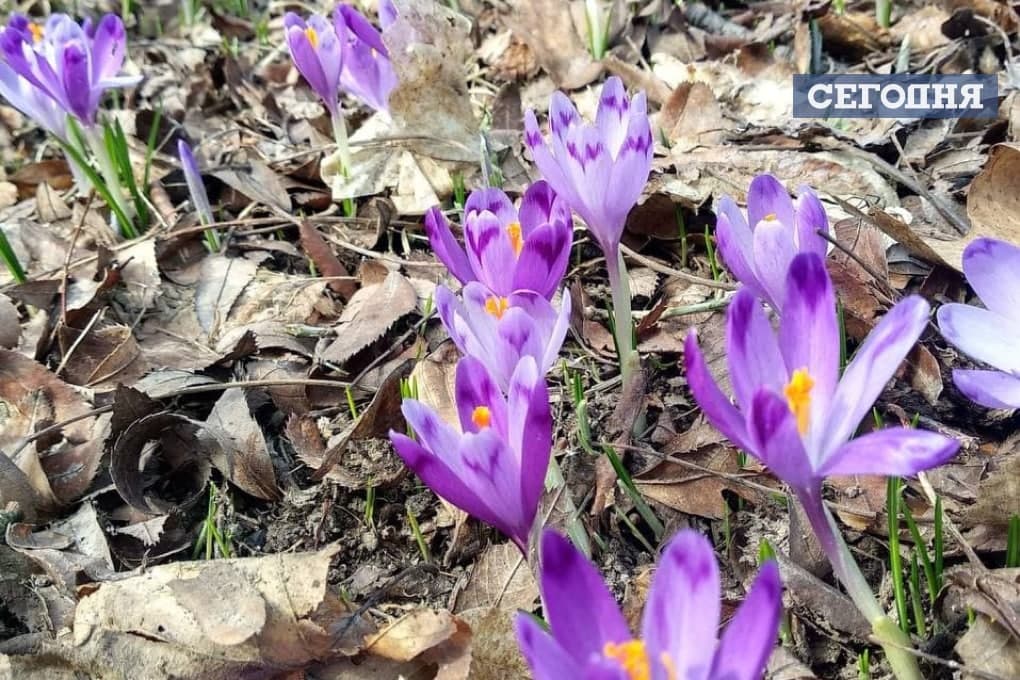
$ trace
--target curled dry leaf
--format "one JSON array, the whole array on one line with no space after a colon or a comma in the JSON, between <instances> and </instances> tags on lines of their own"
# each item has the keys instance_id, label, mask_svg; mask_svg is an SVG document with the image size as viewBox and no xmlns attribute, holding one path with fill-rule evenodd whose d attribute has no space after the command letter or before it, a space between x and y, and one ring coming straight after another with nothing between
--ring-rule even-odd
<instances>
[{"instance_id":1,"label":"curled dry leaf","mask_svg":"<svg viewBox=\"0 0 1020 680\"><path fill-rule=\"evenodd\" d=\"M83 339L80 333L66 326L60 327L58 336L66 357L74 349L62 372L71 383L100 389L105 388L109 389L121 384L132 384L150 370L130 327L116 325L91 331Z\"/></svg>"},{"instance_id":2,"label":"curled dry leaf","mask_svg":"<svg viewBox=\"0 0 1020 680\"><path fill-rule=\"evenodd\" d=\"M21 354L10 350L0 350L0 402L7 415L0 423L0 450L11 451L19 447L23 438L47 426L87 415L91 408L82 396L44 367ZM44 497L52 496L61 503L69 503L84 494L98 470L109 417L85 417L66 426L58 433L39 440L23 450L15 462L25 470L27 459L37 459L46 480L35 479L36 490ZM44 488L39 484L48 481Z\"/></svg>"},{"instance_id":3,"label":"curled dry leaf","mask_svg":"<svg viewBox=\"0 0 1020 680\"><path fill-rule=\"evenodd\" d=\"M210 473L212 459L224 457L220 440L201 423L172 413L156 413L139 419L126 428L117 438L111 454L110 473L118 493L132 507L147 514L164 514L175 508L191 506L201 498Z\"/></svg>"},{"instance_id":4,"label":"curled dry leaf","mask_svg":"<svg viewBox=\"0 0 1020 680\"><path fill-rule=\"evenodd\" d=\"M226 390L216 403L205 424L219 440L220 444L212 460L231 483L255 497L272 501L279 500L282 496L276 481L273 465L263 432L252 416L244 390L237 388Z\"/></svg>"},{"instance_id":5,"label":"curled dry leaf","mask_svg":"<svg viewBox=\"0 0 1020 680\"><path fill-rule=\"evenodd\" d=\"M414 288L406 278L397 272L391 272L382 283L364 287L354 294L341 315L336 326L337 338L321 352L321 360L335 364L341 365L377 340L396 322L416 309L417 295Z\"/></svg>"}]
</instances>

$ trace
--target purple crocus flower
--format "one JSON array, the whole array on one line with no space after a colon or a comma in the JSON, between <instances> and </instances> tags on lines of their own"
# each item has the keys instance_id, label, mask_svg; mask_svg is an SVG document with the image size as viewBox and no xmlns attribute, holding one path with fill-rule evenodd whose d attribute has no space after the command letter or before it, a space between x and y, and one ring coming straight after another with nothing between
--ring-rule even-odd
<instances>
[{"instance_id":1,"label":"purple crocus flower","mask_svg":"<svg viewBox=\"0 0 1020 680\"><path fill-rule=\"evenodd\" d=\"M550 105L549 120L551 148L546 144L533 110L525 114L525 142L531 151L539 171L552 187L583 219L609 260L616 258L627 215L640 196L649 175L653 153L653 142L644 93L639 93L631 100L627 97L621 79L612 76L603 85L595 125L584 124L573 104L566 95L558 91L553 94Z\"/></svg>"},{"instance_id":2,"label":"purple crocus flower","mask_svg":"<svg viewBox=\"0 0 1020 680\"><path fill-rule=\"evenodd\" d=\"M786 300L777 335L753 292L745 287L734 298L727 312L727 359L737 405L731 404L712 379L693 330L685 344L685 361L690 389L710 422L732 441L764 462L802 498L820 504L821 478L832 475L911 475L942 463L956 453L958 443L939 434L918 429L894 427L850 439L927 324L929 304L918 296L908 296L893 307L869 335L839 378L840 339L833 287L820 256L814 252L795 255L786 280Z\"/></svg>"},{"instance_id":3,"label":"purple crocus flower","mask_svg":"<svg viewBox=\"0 0 1020 680\"><path fill-rule=\"evenodd\" d=\"M527 614L518 614L515 621L518 643L536 680L760 680L775 644L781 613L781 583L775 562L768 562L762 567L748 594L720 638L716 637L721 615L719 570L711 544L703 535L689 529L679 532L666 546L655 574L643 615L641 637L634 639L611 594L596 569L568 540L548 529L542 536L540 574L542 600L551 632L547 632Z\"/></svg>"},{"instance_id":4,"label":"purple crocus flower","mask_svg":"<svg viewBox=\"0 0 1020 680\"><path fill-rule=\"evenodd\" d=\"M343 89L360 99L377 111L388 112L388 98L398 81L389 58L389 54L377 29L351 5L340 4L334 14L334 26L342 47L343 65L340 75L340 83Z\"/></svg>"},{"instance_id":5,"label":"purple crocus flower","mask_svg":"<svg viewBox=\"0 0 1020 680\"><path fill-rule=\"evenodd\" d=\"M544 375L556 360L569 327L570 295L563 294L559 312L541 294L530 291L515 292L507 296L497 295L478 282L469 282L462 290L462 301L443 285L436 288L436 303L438 312L451 338L463 354L483 361L502 390L507 390L512 383L512 377L519 362L528 357L534 360L540 374Z\"/></svg>"},{"instance_id":6,"label":"purple crocus flower","mask_svg":"<svg viewBox=\"0 0 1020 680\"><path fill-rule=\"evenodd\" d=\"M203 224L211 224L214 220L211 205L209 201L204 182L195 157L190 146L183 139L178 141L178 151L182 169L193 205Z\"/></svg>"},{"instance_id":7,"label":"purple crocus flower","mask_svg":"<svg viewBox=\"0 0 1020 680\"><path fill-rule=\"evenodd\" d=\"M80 26L64 13L49 16L43 28L21 15L12 15L7 26L0 30L0 92L13 105L55 134L64 137L64 123L59 120L70 114L88 128L96 124L99 104L107 89L135 85L142 77L118 76L126 55L126 33L121 19L113 14L104 15L96 25L87 20ZM44 97L51 99L57 107L45 103Z\"/></svg>"},{"instance_id":8,"label":"purple crocus flower","mask_svg":"<svg viewBox=\"0 0 1020 680\"><path fill-rule=\"evenodd\" d=\"M398 19L399 14L393 0L380 0L378 6L378 13L380 25L384 31Z\"/></svg>"},{"instance_id":9,"label":"purple crocus flower","mask_svg":"<svg viewBox=\"0 0 1020 680\"><path fill-rule=\"evenodd\" d=\"M721 258L736 279L778 311L786 296L786 274L793 259L799 252L813 252L824 257L827 251L827 242L818 232L828 233L829 227L825 210L814 191L804 185L800 188L797 200L793 201L780 181L770 174L761 174L752 180L748 193L748 215L746 219L731 197L725 196L720 199L717 211L716 239Z\"/></svg>"},{"instance_id":10,"label":"purple crocus flower","mask_svg":"<svg viewBox=\"0 0 1020 680\"><path fill-rule=\"evenodd\" d=\"M570 211L544 180L531 185L525 192L519 212L504 192L496 188L479 189L471 193L464 206L465 239L467 250L457 242L441 210L435 206L425 216L425 226L433 250L454 276L464 284L478 280L497 295L504 296L520 290L532 290L551 300L564 275L569 261L572 232Z\"/></svg>"},{"instance_id":11,"label":"purple crocus flower","mask_svg":"<svg viewBox=\"0 0 1020 680\"><path fill-rule=\"evenodd\" d=\"M995 370L954 369L953 382L971 400L990 408L1020 408L1020 356L1016 349L1016 339L1020 334L1020 248L1007 242L988 238L977 238L969 244L963 253L963 269L969 283L987 309L961 304L945 304L938 310L937 317L941 333L950 343L975 360L988 364Z\"/></svg>"},{"instance_id":12,"label":"purple crocus flower","mask_svg":"<svg viewBox=\"0 0 1020 680\"><path fill-rule=\"evenodd\" d=\"M402 411L418 440L394 431L390 431L390 439L400 457L435 493L469 514L494 527L512 539L523 552L527 550L529 535L536 516L551 452L552 418L546 384L533 360L527 356L516 366L506 397L481 361L469 356L461 359L457 366L455 380L455 398L461 431L442 420L435 411L418 401L409 399L403 401Z\"/></svg>"},{"instance_id":13,"label":"purple crocus flower","mask_svg":"<svg viewBox=\"0 0 1020 680\"><path fill-rule=\"evenodd\" d=\"M286 12L284 23L287 43L295 66L311 87L322 100L334 120L339 116L339 93L341 72L343 67L343 50L333 24L320 14L312 14L306 21L294 12Z\"/></svg>"}]
</instances>

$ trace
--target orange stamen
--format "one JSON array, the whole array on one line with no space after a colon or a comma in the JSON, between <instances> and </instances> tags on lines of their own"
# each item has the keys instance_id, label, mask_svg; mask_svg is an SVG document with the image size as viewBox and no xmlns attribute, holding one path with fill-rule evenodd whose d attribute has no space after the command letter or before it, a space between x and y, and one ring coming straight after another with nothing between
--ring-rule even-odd
<instances>
[{"instance_id":1,"label":"orange stamen","mask_svg":"<svg viewBox=\"0 0 1020 680\"><path fill-rule=\"evenodd\" d=\"M519 256L522 251L524 243L521 224L515 221L510 223L506 228L507 233L509 237L511 245L515 254Z\"/></svg>"},{"instance_id":2,"label":"orange stamen","mask_svg":"<svg viewBox=\"0 0 1020 680\"><path fill-rule=\"evenodd\" d=\"M481 429L487 428L491 423L491 412L489 408L485 406L476 406L472 413L471 419L475 426Z\"/></svg>"},{"instance_id":3,"label":"orange stamen","mask_svg":"<svg viewBox=\"0 0 1020 680\"><path fill-rule=\"evenodd\" d=\"M500 320L509 307L509 302L506 297L492 296L485 301L485 311Z\"/></svg>"},{"instance_id":4,"label":"orange stamen","mask_svg":"<svg viewBox=\"0 0 1020 680\"><path fill-rule=\"evenodd\" d=\"M810 394L815 382L805 367L794 371L788 384L784 387L783 392L789 407L796 419L798 431L802 435L806 434L810 425L810 416L811 398Z\"/></svg>"}]
</instances>

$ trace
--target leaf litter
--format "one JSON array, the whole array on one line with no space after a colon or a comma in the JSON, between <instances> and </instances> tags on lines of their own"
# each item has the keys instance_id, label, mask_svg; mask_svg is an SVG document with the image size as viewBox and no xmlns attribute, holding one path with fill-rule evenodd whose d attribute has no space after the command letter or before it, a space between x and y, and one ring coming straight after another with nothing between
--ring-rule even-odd
<instances>
[{"instance_id":1,"label":"leaf litter","mask_svg":"<svg viewBox=\"0 0 1020 680\"><path fill-rule=\"evenodd\" d=\"M810 545L771 473L743 457L697 415L679 365L685 332L698 328L713 375L725 375L723 315L730 281L714 272L711 204L724 193L742 202L750 178L763 171L820 189L835 230L828 266L839 293L850 352L896 300L916 290L939 302L973 300L959 275L963 248L981 235L1019 242L1020 100L1015 89L1016 12L995 0L898 4L891 31L877 31L871 11L751 5L737 9L655 1L614 4L609 55L597 61L586 50L582 2L527 1L518 8L470 0L457 5L403 0L395 27L384 35L401 83L390 102L391 119L350 101L354 166L345 179L329 146L329 122L285 58L279 7L254 0L244 16L209 6L192 27L181 26L174 4L138 3L128 24L131 66L148 76L124 102L133 165L144 168L149 128L155 129L150 190L169 204L139 240L112 239L100 203L72 198L69 168L26 118L0 103L0 225L29 276L25 284L5 280L0 295L0 513L0 674L15 677L385 677L448 678L524 677L508 613L538 606L536 581L514 548L420 486L384 441L389 429L403 429L399 399L408 387L454 424L453 349L431 315L437 272L423 236L420 215L437 203L448 207L457 181L474 188L499 177L513 195L524 188L531 165L519 141L522 108L544 109L550 91L561 87L589 111L606 72L649 92L659 143L653 175L627 226L640 345L649 368L644 392L618 399L598 251L577 231L570 273L574 333L564 365L584 383L590 432L608 432L616 410L648 409L649 431L621 449L640 496L669 530L692 524L717 537L726 589L737 600L763 540L776 548L789 595L790 636L772 657L769 678L853 677L867 636ZM928 332L879 404L880 417L955 433L967 442L965 454L921 481L906 481L905 507L931 542L936 511L924 485L939 495L948 522L946 588L930 606L929 677L1015 677L1020 667L1017 574L1002 562L1017 496L1016 415L969 406L948 376L968 361ZM865 66L889 73L898 55L915 68L937 62L947 72L998 71L1005 86L998 118L990 121L807 121L790 118L791 82L817 51L838 71ZM554 374L555 450L567 482L545 501L550 522L598 537L597 562L630 611L641 610L656 544L642 513L585 447L566 384ZM889 591L886 485L870 478L835 478L827 495L873 580ZM207 253L172 150L181 136L198 141L225 246ZM212 559L192 559L202 530L219 542ZM358 197L351 216L333 199Z\"/></svg>"}]
</instances>

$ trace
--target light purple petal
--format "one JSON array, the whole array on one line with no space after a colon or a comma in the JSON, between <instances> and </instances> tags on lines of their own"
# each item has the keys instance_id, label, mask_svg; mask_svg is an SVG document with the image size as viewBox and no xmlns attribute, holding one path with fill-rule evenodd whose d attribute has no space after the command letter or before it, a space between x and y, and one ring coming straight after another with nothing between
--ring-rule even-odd
<instances>
[{"instance_id":1,"label":"light purple petal","mask_svg":"<svg viewBox=\"0 0 1020 680\"><path fill-rule=\"evenodd\" d=\"M529 109L525 114L525 143L531 151L534 162L543 178L548 182L555 192L572 206L579 204L580 200L573 183L560 163L558 159L553 156L541 133L534 111Z\"/></svg>"},{"instance_id":2,"label":"light purple petal","mask_svg":"<svg viewBox=\"0 0 1020 680\"><path fill-rule=\"evenodd\" d=\"M716 635L720 617L720 582L718 566L713 549L707 538L694 530L684 529L671 539L660 558L643 614L642 632L649 658L654 663L667 655L677 678L706 678L710 670L717 641Z\"/></svg>"},{"instance_id":3,"label":"light purple petal","mask_svg":"<svg viewBox=\"0 0 1020 680\"><path fill-rule=\"evenodd\" d=\"M837 449L825 462L820 471L824 476L845 475L910 476L922 471L938 466L953 457L959 448L959 442L934 432L909 428L895 427L876 431L856 438Z\"/></svg>"},{"instance_id":4,"label":"light purple petal","mask_svg":"<svg viewBox=\"0 0 1020 680\"><path fill-rule=\"evenodd\" d=\"M717 251L725 265L736 280L746 286L758 297L767 300L767 294L762 283L758 279L751 264L753 256L752 247L752 235L750 229L742 221L734 222L731 215L720 208L717 217L715 236L717 247ZM732 202L728 197L724 197L722 201Z\"/></svg>"},{"instance_id":5,"label":"light purple petal","mask_svg":"<svg viewBox=\"0 0 1020 680\"><path fill-rule=\"evenodd\" d=\"M476 491L499 519L490 521L481 516L477 516L498 529L512 539L524 553L527 549L530 532L537 510L537 505L525 506L522 491L522 471L514 454L501 436L491 428L475 433L464 434L456 455L461 461L459 473L466 487Z\"/></svg>"},{"instance_id":6,"label":"light purple petal","mask_svg":"<svg viewBox=\"0 0 1020 680\"><path fill-rule=\"evenodd\" d=\"M825 456L850 438L896 371L918 338L926 325L930 308L927 302L918 296L909 296L898 303L885 315L865 340L844 372L832 401L829 418L825 427L826 433L820 455Z\"/></svg>"},{"instance_id":7,"label":"light purple petal","mask_svg":"<svg viewBox=\"0 0 1020 680\"><path fill-rule=\"evenodd\" d=\"M463 284L477 280L466 253L463 248L453 235L449 224L439 207L437 206L430 209L425 216L425 228L430 244L438 259L445 265L452 275Z\"/></svg>"},{"instance_id":8,"label":"light purple petal","mask_svg":"<svg viewBox=\"0 0 1020 680\"><path fill-rule=\"evenodd\" d=\"M817 233L820 231L827 234L829 230L827 215L821 202L813 190L806 186L800 186L798 198L795 204L796 218L797 247L800 252L813 252L824 258L827 252L828 242Z\"/></svg>"},{"instance_id":9,"label":"light purple petal","mask_svg":"<svg viewBox=\"0 0 1020 680\"><path fill-rule=\"evenodd\" d=\"M729 373L737 403L745 412L750 406L753 396L759 388L766 387L778 392L789 379L774 331L761 304L750 290L742 289L734 296L727 311L726 342Z\"/></svg>"},{"instance_id":10,"label":"light purple petal","mask_svg":"<svg viewBox=\"0 0 1020 680\"><path fill-rule=\"evenodd\" d=\"M537 622L525 613L517 613L514 618L514 626L518 644L535 680L565 680L569 678L587 679L580 665L566 653L556 640L539 626Z\"/></svg>"},{"instance_id":11,"label":"light purple petal","mask_svg":"<svg viewBox=\"0 0 1020 680\"><path fill-rule=\"evenodd\" d=\"M464 213L467 217L473 213L489 212L494 215L499 222L504 228L518 220L517 211L509 197L500 188L491 187L473 190L464 203Z\"/></svg>"},{"instance_id":12,"label":"light purple petal","mask_svg":"<svg viewBox=\"0 0 1020 680\"><path fill-rule=\"evenodd\" d=\"M781 312L781 306L786 297L786 278L789 267L796 253L793 241L793 227L774 219L759 221L753 229L753 265L757 278L765 289L770 306Z\"/></svg>"},{"instance_id":13,"label":"light purple petal","mask_svg":"<svg viewBox=\"0 0 1020 680\"><path fill-rule=\"evenodd\" d=\"M183 173L186 181L194 208L206 225L214 221L211 207L199 167L190 147L182 138L178 143L178 151Z\"/></svg>"},{"instance_id":14,"label":"light purple petal","mask_svg":"<svg viewBox=\"0 0 1020 680\"><path fill-rule=\"evenodd\" d=\"M554 222L540 227L532 231L525 241L516 265L511 286L513 290L533 290L548 299L552 297L559 286L569 264L572 231L564 222Z\"/></svg>"},{"instance_id":15,"label":"light purple petal","mask_svg":"<svg viewBox=\"0 0 1020 680\"><path fill-rule=\"evenodd\" d=\"M482 362L471 356L463 356L456 365L455 386L455 398L461 430L465 432L477 432L484 427L490 427L505 438L508 431L508 419L507 405L499 388ZM487 408L490 422L482 426L476 423L473 416L477 407Z\"/></svg>"},{"instance_id":16,"label":"light purple petal","mask_svg":"<svg viewBox=\"0 0 1020 680\"><path fill-rule=\"evenodd\" d=\"M774 561L768 561L762 567L745 599L727 626L721 638L710 677L731 680L761 680L766 665L775 647L782 609L782 588L778 567Z\"/></svg>"},{"instance_id":17,"label":"light purple petal","mask_svg":"<svg viewBox=\"0 0 1020 680\"><path fill-rule=\"evenodd\" d=\"M568 540L554 531L546 530L542 534L541 548L540 581L546 616L553 635L567 654L583 667L594 656L601 657L606 643L628 641L631 636L616 603L597 570Z\"/></svg>"},{"instance_id":18,"label":"light purple petal","mask_svg":"<svg viewBox=\"0 0 1020 680\"><path fill-rule=\"evenodd\" d=\"M570 229L572 225L572 220L569 207L566 202L559 198L549 183L543 179L531 184L523 195L519 212L519 219L522 229L522 233L526 238L537 228L547 223L554 223L561 221Z\"/></svg>"},{"instance_id":19,"label":"light purple petal","mask_svg":"<svg viewBox=\"0 0 1020 680\"><path fill-rule=\"evenodd\" d=\"M628 114L630 106L622 80L618 77L614 76L607 79L601 91L596 118L596 127L611 156L616 157L626 137L629 120Z\"/></svg>"},{"instance_id":20,"label":"light purple petal","mask_svg":"<svg viewBox=\"0 0 1020 680\"><path fill-rule=\"evenodd\" d=\"M793 202L783 184L774 176L770 174L761 174L752 179L748 193L748 223L753 227L770 215L777 221L784 225L790 230L794 229L796 222L796 217Z\"/></svg>"},{"instance_id":21,"label":"light purple petal","mask_svg":"<svg viewBox=\"0 0 1020 680\"><path fill-rule=\"evenodd\" d=\"M779 342L789 375L800 369L807 369L814 385L810 393L811 403L810 417L812 442L821 443L821 427L825 424L829 406L839 378L839 359L840 335L836 310L835 292L821 256L814 253L802 253L794 259L789 270L787 290L780 327Z\"/></svg>"},{"instance_id":22,"label":"light purple petal","mask_svg":"<svg viewBox=\"0 0 1020 680\"><path fill-rule=\"evenodd\" d=\"M553 92L550 102L549 119L550 132L555 136L562 139L564 135L572 126L581 124L581 119L575 107L568 97L560 91Z\"/></svg>"},{"instance_id":23,"label":"light purple petal","mask_svg":"<svg viewBox=\"0 0 1020 680\"><path fill-rule=\"evenodd\" d=\"M501 223L497 216L490 212L466 213L465 240L467 256L473 270L480 281L498 295L505 296L512 292L512 281L517 262L517 256L512 247L505 223Z\"/></svg>"},{"instance_id":24,"label":"light purple petal","mask_svg":"<svg viewBox=\"0 0 1020 680\"><path fill-rule=\"evenodd\" d=\"M97 25L94 33L92 49L92 78L95 83L115 77L123 66L126 50L126 33L122 20L114 14L105 14Z\"/></svg>"},{"instance_id":25,"label":"light purple petal","mask_svg":"<svg viewBox=\"0 0 1020 680\"><path fill-rule=\"evenodd\" d=\"M750 437L754 444L750 451L778 477L798 493L810 492L820 484L820 477L815 471L797 428L796 421L784 399L767 390L760 390L753 399L749 416L748 429Z\"/></svg>"},{"instance_id":26,"label":"light purple petal","mask_svg":"<svg viewBox=\"0 0 1020 680\"><path fill-rule=\"evenodd\" d=\"M331 113L337 111L340 62L340 53L335 33L323 17L314 14L307 22L291 19L286 30L286 37L293 61L297 69L320 98ZM336 47L328 54L333 57L328 73L324 63L320 57L320 49L312 46L306 31L310 29L315 31L321 47L323 40L329 39L331 47ZM326 35L321 34L325 27Z\"/></svg>"},{"instance_id":27,"label":"light purple petal","mask_svg":"<svg viewBox=\"0 0 1020 680\"><path fill-rule=\"evenodd\" d=\"M953 380L958 389L969 399L985 407L1011 409L1020 408L1020 378L999 371L964 369L954 369L953 374Z\"/></svg>"},{"instance_id":28,"label":"light purple petal","mask_svg":"<svg viewBox=\"0 0 1020 680\"><path fill-rule=\"evenodd\" d=\"M995 368L1016 374L1020 372L1020 354L1017 350L1016 338L1020 335L1020 326L1007 317L992 311L964 304L951 303L942 305L937 312L938 325L943 336L959 350L974 359L988 364Z\"/></svg>"},{"instance_id":29,"label":"light purple petal","mask_svg":"<svg viewBox=\"0 0 1020 680\"><path fill-rule=\"evenodd\" d=\"M436 287L435 297L436 305L439 316L450 337L462 353L467 354L467 348L473 339L473 334L465 321L466 311L464 306L460 299L444 286L440 285Z\"/></svg>"},{"instance_id":30,"label":"light purple petal","mask_svg":"<svg viewBox=\"0 0 1020 680\"><path fill-rule=\"evenodd\" d=\"M968 244L963 256L963 268L968 281L987 308L1020 323L1020 248L1008 242L987 238L978 238Z\"/></svg>"},{"instance_id":31,"label":"light purple petal","mask_svg":"<svg viewBox=\"0 0 1020 680\"><path fill-rule=\"evenodd\" d=\"M697 403L710 423L737 446L747 451L751 451L751 442L748 435L744 418L719 388L712 376L698 344L696 331L692 328L685 341L684 359L686 375L690 390Z\"/></svg>"},{"instance_id":32,"label":"light purple petal","mask_svg":"<svg viewBox=\"0 0 1020 680\"><path fill-rule=\"evenodd\" d=\"M399 16L398 11L392 0L380 0L378 8L379 19L380 25L384 30L398 19Z\"/></svg>"},{"instance_id":33,"label":"light purple petal","mask_svg":"<svg viewBox=\"0 0 1020 680\"><path fill-rule=\"evenodd\" d=\"M81 43L72 43L64 46L62 57L62 83L72 113L80 120L85 123L90 124L94 122L96 111L91 105L92 99L92 92L89 69L89 57Z\"/></svg>"},{"instance_id":34,"label":"light purple petal","mask_svg":"<svg viewBox=\"0 0 1020 680\"><path fill-rule=\"evenodd\" d=\"M510 382L508 397L509 431L507 438L510 448L517 456L520 469L520 490L522 507L534 517L542 494L551 453L552 439L552 417L547 386L532 357L523 357L516 368Z\"/></svg>"}]
</instances>

